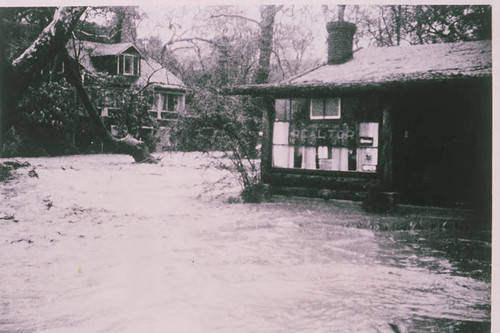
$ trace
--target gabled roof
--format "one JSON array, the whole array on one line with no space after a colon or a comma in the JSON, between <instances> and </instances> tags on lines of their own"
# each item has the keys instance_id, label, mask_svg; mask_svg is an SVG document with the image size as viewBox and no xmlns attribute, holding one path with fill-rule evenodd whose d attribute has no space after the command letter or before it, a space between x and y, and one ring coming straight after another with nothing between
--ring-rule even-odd
<instances>
[{"instance_id":1,"label":"gabled roof","mask_svg":"<svg viewBox=\"0 0 500 333\"><path fill-rule=\"evenodd\" d=\"M163 67L154 60L143 55L133 43L122 43L108 44L85 41L72 41L67 44L68 51L71 56L77 54L80 64L86 69L91 72L97 72L92 63L91 58L101 56L117 56L132 48L141 55L141 75L131 84L142 85L151 84L159 88L179 90L185 91L186 87L184 83L172 73Z\"/></svg>"},{"instance_id":2,"label":"gabled roof","mask_svg":"<svg viewBox=\"0 0 500 333\"><path fill-rule=\"evenodd\" d=\"M326 64L307 72L276 84L256 85L243 86L228 88L228 94L251 94L282 93L286 91L296 91L300 89L310 91L321 88L330 91L349 89L358 89L401 86L408 83L440 81L469 78L492 77L492 67L491 41L480 41L434 44L388 47L368 48L355 52L352 59L342 64L334 65Z\"/></svg>"},{"instance_id":3,"label":"gabled roof","mask_svg":"<svg viewBox=\"0 0 500 333\"><path fill-rule=\"evenodd\" d=\"M129 42L125 43L119 43L109 44L93 42L83 41L83 46L88 52L92 56L99 56L118 55L123 53L131 48L134 49L137 53L141 53L135 46L135 45Z\"/></svg>"},{"instance_id":4,"label":"gabled roof","mask_svg":"<svg viewBox=\"0 0 500 333\"><path fill-rule=\"evenodd\" d=\"M144 85L148 83L152 84L157 87L167 89L172 89L185 90L186 88L185 84L177 77L158 63L152 59L149 58L145 59L141 59L141 76L137 79L136 84L140 85Z\"/></svg>"}]
</instances>

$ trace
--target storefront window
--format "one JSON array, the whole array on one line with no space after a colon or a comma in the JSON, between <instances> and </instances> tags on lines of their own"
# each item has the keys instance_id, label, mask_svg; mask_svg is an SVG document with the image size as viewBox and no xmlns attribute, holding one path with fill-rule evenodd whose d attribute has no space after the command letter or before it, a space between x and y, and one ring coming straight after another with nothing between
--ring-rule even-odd
<instances>
[{"instance_id":1,"label":"storefront window","mask_svg":"<svg viewBox=\"0 0 500 333\"><path fill-rule=\"evenodd\" d=\"M277 99L275 100L275 104L276 118L275 116L276 121L285 121L290 120L290 99Z\"/></svg>"},{"instance_id":2,"label":"storefront window","mask_svg":"<svg viewBox=\"0 0 500 333\"><path fill-rule=\"evenodd\" d=\"M378 160L378 122L366 122L352 117L344 120L340 117L340 98L314 98L312 99L282 99L276 100L276 118L273 129L273 166L281 168L291 168L359 172L376 172ZM304 118L304 105L306 112Z\"/></svg>"}]
</instances>

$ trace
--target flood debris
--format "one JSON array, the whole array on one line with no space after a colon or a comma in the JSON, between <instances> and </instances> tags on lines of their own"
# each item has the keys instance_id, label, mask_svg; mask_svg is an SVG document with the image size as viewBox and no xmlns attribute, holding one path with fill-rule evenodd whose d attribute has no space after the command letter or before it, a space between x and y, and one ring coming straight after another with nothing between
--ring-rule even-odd
<instances>
[{"instance_id":1,"label":"flood debris","mask_svg":"<svg viewBox=\"0 0 500 333\"><path fill-rule=\"evenodd\" d=\"M30 163L26 161L25 162L21 162L17 160L13 160L15 161L7 161L3 163L3 164L12 168L12 169L16 169L24 167L26 167L30 166Z\"/></svg>"},{"instance_id":2,"label":"flood debris","mask_svg":"<svg viewBox=\"0 0 500 333\"><path fill-rule=\"evenodd\" d=\"M0 220L12 220L13 222L17 222L19 221L15 219L15 215L13 214L3 213L1 213L5 215L1 216L0 215Z\"/></svg>"},{"instance_id":3,"label":"flood debris","mask_svg":"<svg viewBox=\"0 0 500 333\"><path fill-rule=\"evenodd\" d=\"M33 178L39 178L39 176L34 167L33 169L28 172L28 176L29 176Z\"/></svg>"},{"instance_id":4,"label":"flood debris","mask_svg":"<svg viewBox=\"0 0 500 333\"><path fill-rule=\"evenodd\" d=\"M15 161L6 161L2 163L0 163L0 181L5 181L9 180L11 175L11 171L20 168L22 168L30 166L30 163L26 161L25 162L21 162L17 160L13 160Z\"/></svg>"},{"instance_id":5,"label":"flood debris","mask_svg":"<svg viewBox=\"0 0 500 333\"><path fill-rule=\"evenodd\" d=\"M44 198L46 199L43 199L43 201L48 210L53 206L53 202L48 198Z\"/></svg>"},{"instance_id":6,"label":"flood debris","mask_svg":"<svg viewBox=\"0 0 500 333\"><path fill-rule=\"evenodd\" d=\"M29 244L33 243L33 242L31 239L27 239L24 238L20 239L11 241L11 244L25 241L26 242Z\"/></svg>"}]
</instances>

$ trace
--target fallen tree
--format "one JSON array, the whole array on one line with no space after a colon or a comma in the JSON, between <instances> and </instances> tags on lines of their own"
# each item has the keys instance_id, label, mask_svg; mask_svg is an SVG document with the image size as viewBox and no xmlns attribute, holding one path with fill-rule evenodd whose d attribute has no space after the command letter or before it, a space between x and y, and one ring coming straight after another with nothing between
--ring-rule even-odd
<instances>
[{"instance_id":1,"label":"fallen tree","mask_svg":"<svg viewBox=\"0 0 500 333\"><path fill-rule=\"evenodd\" d=\"M69 56L65 48L61 51L64 55L65 62L67 65L65 75L69 83L74 86L81 101L99 137L113 152L127 154L132 156L136 162L145 163L143 162L152 163L156 162L156 159L151 156L142 142L128 135L121 139L114 138L104 125L98 111L92 102L83 85L79 71L77 61Z\"/></svg>"},{"instance_id":2,"label":"fallen tree","mask_svg":"<svg viewBox=\"0 0 500 333\"><path fill-rule=\"evenodd\" d=\"M3 142L6 131L10 126L14 126L18 132L29 134L34 130L33 121L17 109L17 103L23 94L45 66L49 63L58 55L66 56L69 64L67 74L68 81L75 87L81 100L98 135L103 142L107 144L110 150L117 153L130 154L136 162L155 162L143 144L129 135L122 139L115 139L104 126L97 111L83 86L77 63L67 55L65 46L68 41L80 18L85 11L87 7L60 7L55 12L52 20L29 47L10 64L7 60L5 54L1 55L0 76L1 83L0 118L0 143ZM0 46L3 51L5 42L0 36Z\"/></svg>"}]
</instances>

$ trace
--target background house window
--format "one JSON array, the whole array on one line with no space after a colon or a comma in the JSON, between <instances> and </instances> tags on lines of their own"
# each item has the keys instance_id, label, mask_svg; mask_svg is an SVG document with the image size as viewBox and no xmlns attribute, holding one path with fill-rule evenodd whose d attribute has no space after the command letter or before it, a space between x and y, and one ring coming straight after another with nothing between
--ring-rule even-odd
<instances>
[{"instance_id":1,"label":"background house window","mask_svg":"<svg viewBox=\"0 0 500 333\"><path fill-rule=\"evenodd\" d=\"M155 118L160 119L168 119L175 118L182 109L184 104L184 95L176 93L157 93L157 103L152 110L149 111L151 115Z\"/></svg>"},{"instance_id":2,"label":"background house window","mask_svg":"<svg viewBox=\"0 0 500 333\"><path fill-rule=\"evenodd\" d=\"M340 98L311 98L310 115L310 119L341 119L341 107Z\"/></svg>"},{"instance_id":3,"label":"background house window","mask_svg":"<svg viewBox=\"0 0 500 333\"><path fill-rule=\"evenodd\" d=\"M124 55L123 58L123 69L124 67L123 74L126 75L134 75L134 56L132 55Z\"/></svg>"},{"instance_id":4,"label":"background house window","mask_svg":"<svg viewBox=\"0 0 500 333\"><path fill-rule=\"evenodd\" d=\"M112 118L117 116L120 111L119 106L118 108L119 101L115 91L110 90L106 90L104 94L101 106L102 106L101 113L101 117L110 117Z\"/></svg>"},{"instance_id":5,"label":"background house window","mask_svg":"<svg viewBox=\"0 0 500 333\"><path fill-rule=\"evenodd\" d=\"M168 99L168 111L172 111L170 112L176 111L178 110L177 105L178 107L178 97L180 96L172 94L169 94L167 95Z\"/></svg>"},{"instance_id":6,"label":"background house window","mask_svg":"<svg viewBox=\"0 0 500 333\"><path fill-rule=\"evenodd\" d=\"M168 99L166 94L160 94L161 106L161 110L163 111L167 111L168 109Z\"/></svg>"},{"instance_id":7,"label":"background house window","mask_svg":"<svg viewBox=\"0 0 500 333\"><path fill-rule=\"evenodd\" d=\"M131 76L136 76L140 75L140 57L139 57L135 55L127 54L122 54L124 55L119 55L117 58L117 74Z\"/></svg>"}]
</instances>

